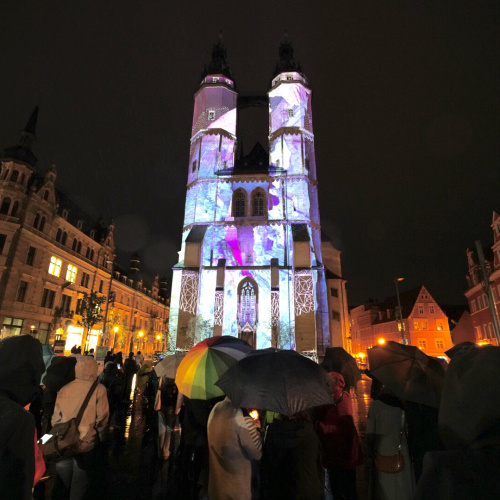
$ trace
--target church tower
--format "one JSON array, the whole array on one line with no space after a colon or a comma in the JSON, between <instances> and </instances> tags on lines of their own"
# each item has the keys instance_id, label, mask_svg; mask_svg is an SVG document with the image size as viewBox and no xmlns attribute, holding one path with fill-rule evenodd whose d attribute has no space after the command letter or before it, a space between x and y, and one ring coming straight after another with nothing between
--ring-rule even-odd
<instances>
[{"instance_id":1,"label":"church tower","mask_svg":"<svg viewBox=\"0 0 500 500\"><path fill-rule=\"evenodd\" d=\"M233 335L244 339L257 348L271 347L292 348L302 352L321 353L329 342L325 276L322 261L310 89L306 78L294 60L293 47L287 42L281 44L275 73L267 96L238 96L227 61L225 49L220 42L213 47L211 63L206 67L195 99L183 234L179 262L174 268L170 312L170 332L180 348L187 348L195 342L212 335ZM269 112L269 151L257 143L248 155L237 154L236 126L238 109L248 105L253 98L255 105L267 105Z\"/></svg>"}]
</instances>

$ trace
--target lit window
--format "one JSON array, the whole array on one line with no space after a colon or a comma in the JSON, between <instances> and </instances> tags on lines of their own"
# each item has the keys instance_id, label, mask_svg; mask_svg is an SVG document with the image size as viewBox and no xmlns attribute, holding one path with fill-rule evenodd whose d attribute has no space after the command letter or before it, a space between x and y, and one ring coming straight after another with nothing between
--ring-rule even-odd
<instances>
[{"instance_id":1,"label":"lit window","mask_svg":"<svg viewBox=\"0 0 500 500\"><path fill-rule=\"evenodd\" d=\"M418 347L421 349L425 349L427 348L426 341L425 339L419 339L418 342Z\"/></svg>"},{"instance_id":2,"label":"lit window","mask_svg":"<svg viewBox=\"0 0 500 500\"><path fill-rule=\"evenodd\" d=\"M418 321L414 321L414 328L415 330L419 330L419 323Z\"/></svg>"},{"instance_id":3,"label":"lit window","mask_svg":"<svg viewBox=\"0 0 500 500\"><path fill-rule=\"evenodd\" d=\"M215 119L215 110L208 110L208 120L210 121L214 121Z\"/></svg>"},{"instance_id":4,"label":"lit window","mask_svg":"<svg viewBox=\"0 0 500 500\"><path fill-rule=\"evenodd\" d=\"M426 321L422 321L422 330L428 330L428 322Z\"/></svg>"},{"instance_id":5,"label":"lit window","mask_svg":"<svg viewBox=\"0 0 500 500\"><path fill-rule=\"evenodd\" d=\"M437 350L438 349L444 349L444 343L443 339L436 339L435 341Z\"/></svg>"},{"instance_id":6,"label":"lit window","mask_svg":"<svg viewBox=\"0 0 500 500\"><path fill-rule=\"evenodd\" d=\"M244 324L248 323L251 325L255 324L256 320L256 295L254 286L249 280L241 287L240 298L240 324Z\"/></svg>"},{"instance_id":7,"label":"lit window","mask_svg":"<svg viewBox=\"0 0 500 500\"><path fill-rule=\"evenodd\" d=\"M48 273L59 278L61 270L62 262L61 260L53 256L52 255L50 262Z\"/></svg>"},{"instance_id":8,"label":"lit window","mask_svg":"<svg viewBox=\"0 0 500 500\"><path fill-rule=\"evenodd\" d=\"M74 283L76 279L77 269L76 267L70 264L68 264L66 275L66 281L68 281L72 283Z\"/></svg>"},{"instance_id":9,"label":"lit window","mask_svg":"<svg viewBox=\"0 0 500 500\"><path fill-rule=\"evenodd\" d=\"M291 108L287 110L288 116L290 118L294 116L294 110L295 109Z\"/></svg>"}]
</instances>

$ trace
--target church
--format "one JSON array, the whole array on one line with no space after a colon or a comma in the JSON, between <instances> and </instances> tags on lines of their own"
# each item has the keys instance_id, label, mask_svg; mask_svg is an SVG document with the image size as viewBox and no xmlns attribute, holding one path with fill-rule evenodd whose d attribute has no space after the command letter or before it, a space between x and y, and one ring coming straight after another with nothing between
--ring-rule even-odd
<instances>
[{"instance_id":1,"label":"church","mask_svg":"<svg viewBox=\"0 0 500 500\"><path fill-rule=\"evenodd\" d=\"M186 349L202 339L214 335L230 335L242 338L255 348L275 347L296 350L314 358L330 345L346 346L348 326L347 301L345 297L345 282L340 273L340 254L321 231L311 101L312 95L307 78L295 60L292 45L286 41L279 47L279 57L269 91L262 95L241 95L237 92L222 41L213 46L211 62L205 67L199 87L195 94L187 180L187 189L181 251L173 272L170 311L170 338L176 338L176 348ZM259 142L244 156L239 149L237 125L239 111L250 106L267 108L269 113L268 151ZM326 249L328 268L323 261L322 247Z\"/></svg>"}]
</instances>

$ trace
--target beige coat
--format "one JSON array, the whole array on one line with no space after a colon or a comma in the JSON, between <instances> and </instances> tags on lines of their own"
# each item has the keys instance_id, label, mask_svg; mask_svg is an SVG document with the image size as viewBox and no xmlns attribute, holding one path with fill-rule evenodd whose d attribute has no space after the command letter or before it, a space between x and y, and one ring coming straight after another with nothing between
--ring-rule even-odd
<instances>
[{"instance_id":1,"label":"beige coat","mask_svg":"<svg viewBox=\"0 0 500 500\"><path fill-rule=\"evenodd\" d=\"M244 417L241 409L233 406L230 400L226 397L224 401L217 403L210 414L208 421L209 467L209 500L250 500L254 498L252 490L252 477L258 466L258 462L262 454L262 440L259 432L253 420L249 417Z\"/></svg>"},{"instance_id":2,"label":"beige coat","mask_svg":"<svg viewBox=\"0 0 500 500\"><path fill-rule=\"evenodd\" d=\"M97 377L97 361L92 357L88 356L76 355L77 361L75 368L75 380L64 386L58 393L52 418L52 425L70 420L72 418L76 417L90 388ZM93 447L97 434L105 430L108 422L109 414L109 408L106 389L104 385L98 384L86 408L79 426L80 438L89 443L89 449Z\"/></svg>"}]
</instances>

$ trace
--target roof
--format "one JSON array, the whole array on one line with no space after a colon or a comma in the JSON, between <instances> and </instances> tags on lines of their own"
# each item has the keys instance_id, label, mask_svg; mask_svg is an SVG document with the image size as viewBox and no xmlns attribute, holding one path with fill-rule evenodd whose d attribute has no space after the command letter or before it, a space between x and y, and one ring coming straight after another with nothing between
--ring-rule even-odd
<instances>
[{"instance_id":1,"label":"roof","mask_svg":"<svg viewBox=\"0 0 500 500\"><path fill-rule=\"evenodd\" d=\"M212 58L209 64L205 65L204 69L202 73L202 79L208 75L223 75L229 78L233 79L232 72L227 63L227 55L226 50L222 43L221 38L217 44L213 45L212 52Z\"/></svg>"},{"instance_id":2,"label":"roof","mask_svg":"<svg viewBox=\"0 0 500 500\"><path fill-rule=\"evenodd\" d=\"M283 72L291 71L295 72L302 73L301 65L297 63L294 58L294 50L292 45L286 40L280 44L279 51L279 57L275 70L273 74L273 78L279 74Z\"/></svg>"},{"instance_id":3,"label":"roof","mask_svg":"<svg viewBox=\"0 0 500 500\"><path fill-rule=\"evenodd\" d=\"M255 173L267 173L269 169L269 154L258 141L254 146L250 153L236 160L233 172L233 175Z\"/></svg>"},{"instance_id":4,"label":"roof","mask_svg":"<svg viewBox=\"0 0 500 500\"><path fill-rule=\"evenodd\" d=\"M423 285L407 291L399 293L403 319L404 318L408 318L412 311L421 291L423 287ZM393 310L398 306L397 297L395 296L391 296L376 304L378 309L382 311ZM394 317L388 318L384 317L380 320L378 316L372 324L385 323L389 321L394 321Z\"/></svg>"}]
</instances>

